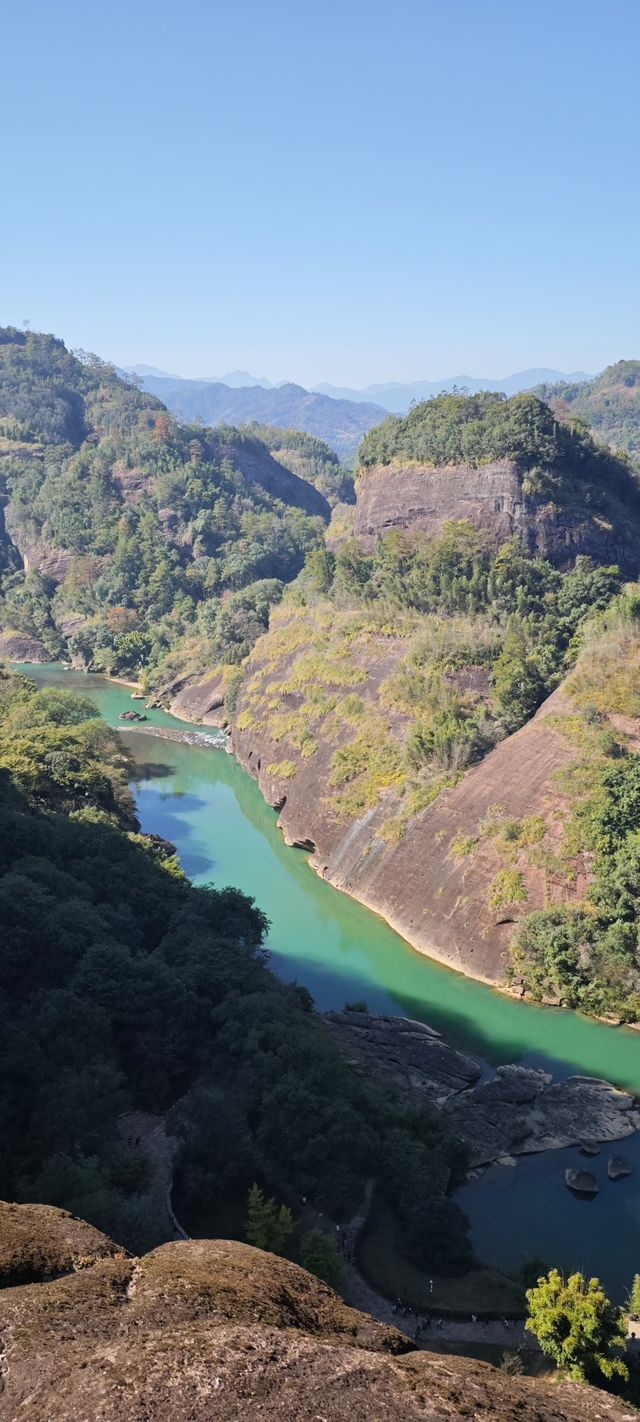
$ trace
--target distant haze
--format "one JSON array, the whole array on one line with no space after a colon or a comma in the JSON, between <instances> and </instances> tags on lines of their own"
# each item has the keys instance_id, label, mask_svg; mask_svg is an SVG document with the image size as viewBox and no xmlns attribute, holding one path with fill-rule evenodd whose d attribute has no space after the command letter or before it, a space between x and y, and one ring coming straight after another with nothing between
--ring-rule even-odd
<instances>
[{"instance_id":1,"label":"distant haze","mask_svg":"<svg viewBox=\"0 0 640 1422\"><path fill-rule=\"evenodd\" d=\"M311 393L327 396L331 399L373 405L393 413L406 413L412 402L426 399L455 388L473 393L486 389L504 392L508 397L541 384L554 384L561 381L576 383L592 378L584 371L565 372L544 367L529 369L498 378L461 375L430 380L418 380L411 382L389 382L369 385L359 389L324 383L314 386ZM135 374L145 381L162 379L176 381L187 380L189 384L200 383L223 385L231 389L261 388L267 390L282 389L291 382L273 382L265 377L257 377L247 371L237 370L218 376L182 377L145 364L137 364L126 368L127 372Z\"/></svg>"}]
</instances>

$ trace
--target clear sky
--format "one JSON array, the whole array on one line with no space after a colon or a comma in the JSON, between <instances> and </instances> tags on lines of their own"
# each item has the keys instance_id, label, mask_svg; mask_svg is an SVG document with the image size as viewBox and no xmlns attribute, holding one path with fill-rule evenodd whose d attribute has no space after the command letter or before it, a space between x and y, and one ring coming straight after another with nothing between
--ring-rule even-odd
<instances>
[{"instance_id":1,"label":"clear sky","mask_svg":"<svg viewBox=\"0 0 640 1422\"><path fill-rule=\"evenodd\" d=\"M534 365L594 371L616 358L640 356L640 100L639 96L640 0L188 0L2 0L2 80L0 321L53 330L67 341L125 364L142 361L186 375L217 374L238 366L272 377L362 385L375 380L471 374L496 376Z\"/></svg>"}]
</instances>

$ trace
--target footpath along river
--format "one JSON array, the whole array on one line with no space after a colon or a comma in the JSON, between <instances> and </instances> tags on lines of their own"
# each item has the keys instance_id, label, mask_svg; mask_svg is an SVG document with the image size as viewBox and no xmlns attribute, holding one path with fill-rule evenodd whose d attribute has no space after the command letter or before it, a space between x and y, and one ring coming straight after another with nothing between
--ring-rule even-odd
<instances>
[{"instance_id":1,"label":"footpath along river","mask_svg":"<svg viewBox=\"0 0 640 1422\"><path fill-rule=\"evenodd\" d=\"M277 816L264 801L256 784L228 753L205 743L188 744L122 728L119 713L137 707L125 685L47 665L21 669L40 684L68 687L92 696L102 715L121 730L134 762L133 787L143 830L162 835L176 844L183 867L195 884L233 885L252 895L271 921L268 944L275 973L306 985L320 1009L342 1008L346 1001L365 1000L370 1010L412 1016L428 1023L455 1045L483 1059L490 1066L511 1062L547 1067L557 1076L580 1074L603 1077L640 1094L640 1032L612 1028L571 1013L520 1003L447 969L416 952L376 915L322 881L307 864L306 854L285 846L276 824ZM548 1262L597 1273L619 1297L640 1269L640 1132L615 1146L633 1162L634 1174L613 1184L606 1177L607 1150L588 1163L573 1149L524 1158L516 1168L496 1167L458 1193L480 1256L497 1265L509 1268L537 1254ZM600 1178L600 1192L594 1200L576 1200L564 1186L564 1169L568 1165L588 1165ZM163 730L204 732L215 739L216 731L188 725L160 711L151 711L147 724Z\"/></svg>"}]
</instances>

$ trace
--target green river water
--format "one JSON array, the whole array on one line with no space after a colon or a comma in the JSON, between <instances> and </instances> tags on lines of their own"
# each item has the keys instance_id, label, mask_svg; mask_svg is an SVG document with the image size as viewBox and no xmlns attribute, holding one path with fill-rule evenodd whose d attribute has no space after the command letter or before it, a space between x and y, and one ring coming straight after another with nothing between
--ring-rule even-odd
<instances>
[{"instance_id":1,"label":"green river water","mask_svg":"<svg viewBox=\"0 0 640 1422\"><path fill-rule=\"evenodd\" d=\"M482 1058L489 1067L513 1061L548 1066L556 1075L581 1074L602 1077L640 1093L640 1035L630 1029L615 1029L573 1014L517 1002L435 963L416 952L372 912L332 888L310 869L305 853L286 847L276 826L277 815L265 803L256 783L227 752L205 743L186 744L128 729L122 732L135 763L134 789L142 828L166 837L177 846L183 867L195 883L232 884L253 896L272 922L268 940L274 972L300 982L310 989L319 1008L341 1008L347 1000L364 999L371 1010L414 1016L443 1032L452 1043ZM619 1294L640 1267L640 1132L615 1147L634 1161L634 1174L612 1185L606 1176L607 1149L589 1165L601 1178L601 1192L593 1201L577 1201L564 1187L564 1166L584 1162L576 1151L550 1152L521 1161L517 1168L496 1168L460 1192L460 1202L468 1214L478 1251L485 1259L505 1267L536 1254L551 1262L595 1271ZM39 683L62 685L90 694L107 720L122 729L118 714L133 707L128 688L99 677L47 666L22 668ZM203 732L160 711L148 712L148 725Z\"/></svg>"}]
</instances>

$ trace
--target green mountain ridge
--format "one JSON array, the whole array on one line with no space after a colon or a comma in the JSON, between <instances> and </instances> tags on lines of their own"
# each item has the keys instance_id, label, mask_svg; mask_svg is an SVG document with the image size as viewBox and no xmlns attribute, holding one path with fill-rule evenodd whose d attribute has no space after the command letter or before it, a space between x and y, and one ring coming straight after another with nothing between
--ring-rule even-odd
<instances>
[{"instance_id":1,"label":"green mountain ridge","mask_svg":"<svg viewBox=\"0 0 640 1422\"><path fill-rule=\"evenodd\" d=\"M537 392L552 408L561 419L578 419L586 423L596 438L616 452L628 454L635 464L640 465L640 360L622 360L608 367L593 379L576 383L563 382L538 386Z\"/></svg>"},{"instance_id":2,"label":"green mountain ridge","mask_svg":"<svg viewBox=\"0 0 640 1422\"><path fill-rule=\"evenodd\" d=\"M92 356L83 363L53 337L7 329L0 333L0 475L6 525L26 567L4 581L1 616L4 627L41 638L52 655L64 650L64 627L74 626L68 650L80 659L130 671L145 665L158 665L183 635L224 640L230 660L265 626L269 604L280 597L283 585L300 570L307 552L319 541L330 510L322 491L274 458L265 443L251 434L220 426L213 432L177 424L158 400L120 379L112 368ZM311 463L340 485L333 454L315 441ZM297 449L298 468L310 463L308 453ZM5 536L5 558L14 557Z\"/></svg>"}]
</instances>

